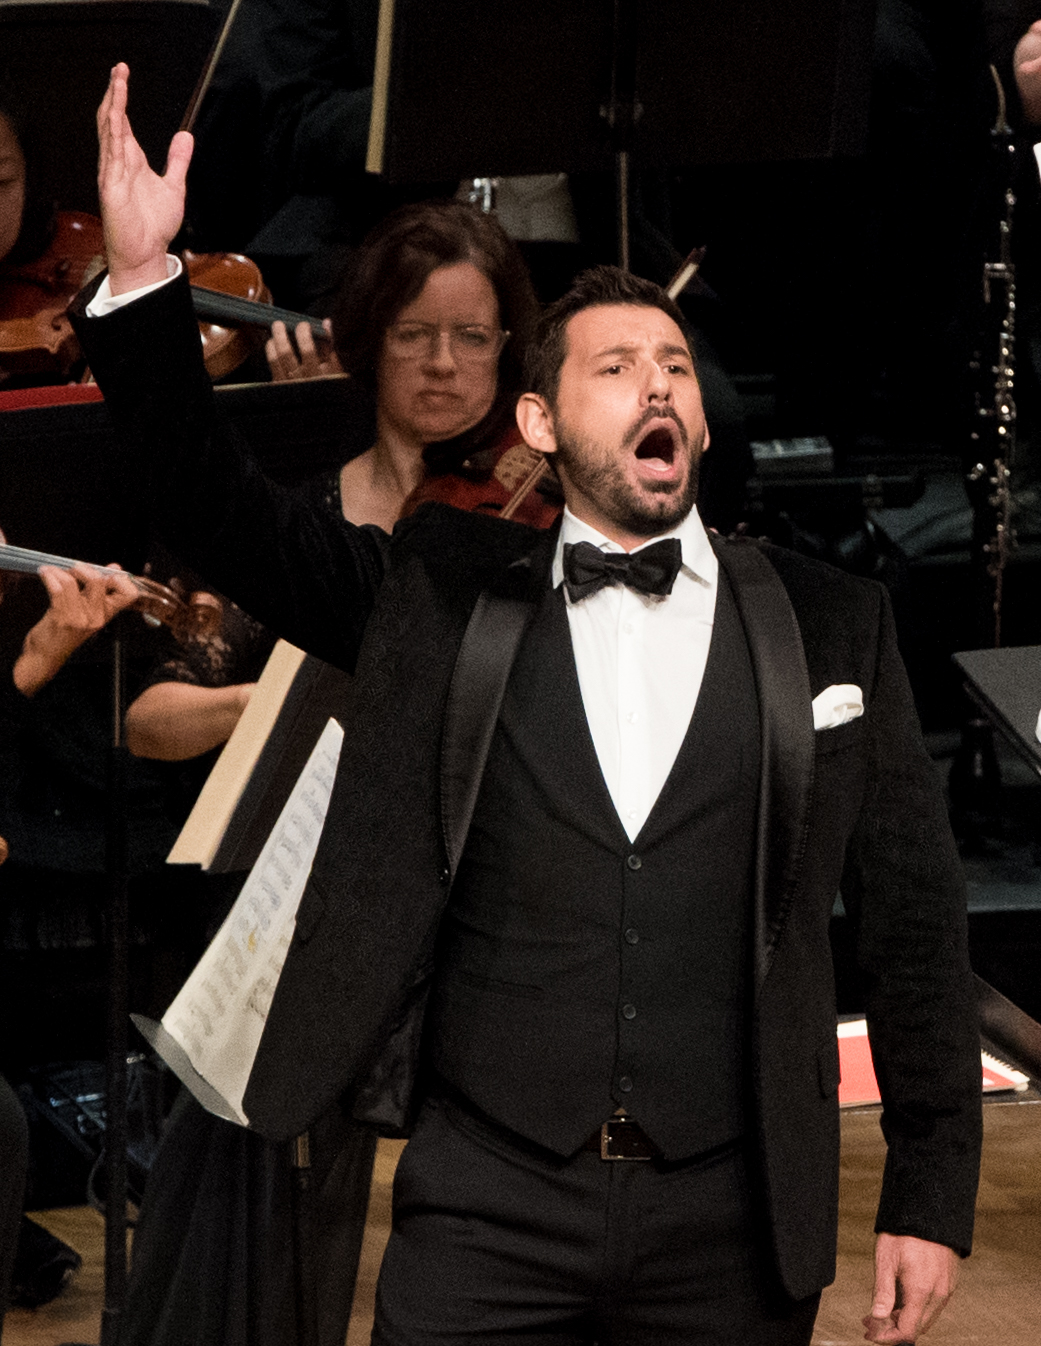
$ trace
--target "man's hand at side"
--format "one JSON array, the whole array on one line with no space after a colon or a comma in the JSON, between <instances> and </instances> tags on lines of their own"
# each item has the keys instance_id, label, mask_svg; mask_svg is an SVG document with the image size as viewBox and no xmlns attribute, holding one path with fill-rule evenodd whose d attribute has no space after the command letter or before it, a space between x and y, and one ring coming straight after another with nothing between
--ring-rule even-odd
<instances>
[{"instance_id":1,"label":"man's hand at side","mask_svg":"<svg viewBox=\"0 0 1041 1346\"><path fill-rule=\"evenodd\" d=\"M949 1247L910 1236L898 1236L881 1232L877 1238L875 1254L875 1282L870 1313L862 1321L866 1329L865 1340L880 1343L912 1343L930 1327L954 1291L959 1259L957 1254Z\"/></svg>"},{"instance_id":2,"label":"man's hand at side","mask_svg":"<svg viewBox=\"0 0 1041 1346\"><path fill-rule=\"evenodd\" d=\"M128 67L121 62L112 69L109 85L97 115L99 146L98 181L111 288L115 295L167 279L166 252L183 219L186 175L194 144L188 132L177 132L171 142L164 176L154 173L133 134L126 114Z\"/></svg>"}]
</instances>

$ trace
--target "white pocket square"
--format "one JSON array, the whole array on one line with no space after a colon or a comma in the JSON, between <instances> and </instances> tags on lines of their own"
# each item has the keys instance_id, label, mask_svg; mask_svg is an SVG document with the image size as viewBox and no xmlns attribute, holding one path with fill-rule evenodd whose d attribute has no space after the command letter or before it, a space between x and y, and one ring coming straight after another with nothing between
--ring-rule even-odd
<instances>
[{"instance_id":1,"label":"white pocket square","mask_svg":"<svg viewBox=\"0 0 1041 1346\"><path fill-rule=\"evenodd\" d=\"M864 709L861 688L852 684L836 684L828 687L812 700L813 723L815 731L837 727L861 716Z\"/></svg>"}]
</instances>

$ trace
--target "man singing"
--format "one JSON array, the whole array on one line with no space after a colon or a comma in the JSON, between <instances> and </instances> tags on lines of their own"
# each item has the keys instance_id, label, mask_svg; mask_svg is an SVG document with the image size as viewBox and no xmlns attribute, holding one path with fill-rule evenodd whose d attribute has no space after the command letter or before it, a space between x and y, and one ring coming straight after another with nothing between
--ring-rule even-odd
<instances>
[{"instance_id":1,"label":"man singing","mask_svg":"<svg viewBox=\"0 0 1041 1346\"><path fill-rule=\"evenodd\" d=\"M560 529L547 534L435 505L386 533L308 514L265 480L214 414L185 283L164 253L179 224L190 137L175 137L165 179L150 172L125 120L126 68L117 65L99 119L109 278L84 296L77 326L116 423L153 454L159 525L175 548L263 623L354 674L355 701L327 822L244 1106L253 1126L274 1137L294 1134L345 1091L357 1115L393 1126L417 1117L396 1180L394 1226L381 1275L373 1340L386 1346L621 1343L789 1346L809 1342L821 1288L834 1277L839 1136L834 994L827 925L838 889L855 928L889 1149L877 1224L876 1286L865 1328L873 1342L913 1342L951 1295L957 1258L969 1252L980 1139L979 1068L959 865L914 713L882 588L777 549L710 541L693 507L707 428L681 315L659 288L609 268L585 275L544 317L517 419L528 444L554 457L568 506ZM418 396L451 397L443 324L428 334L438 373Z\"/></svg>"}]
</instances>

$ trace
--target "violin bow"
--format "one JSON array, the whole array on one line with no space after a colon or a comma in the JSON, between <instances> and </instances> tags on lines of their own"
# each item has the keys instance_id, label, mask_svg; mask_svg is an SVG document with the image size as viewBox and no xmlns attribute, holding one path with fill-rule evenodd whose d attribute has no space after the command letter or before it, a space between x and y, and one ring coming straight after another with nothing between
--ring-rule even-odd
<instances>
[{"instance_id":1,"label":"violin bow","mask_svg":"<svg viewBox=\"0 0 1041 1346\"><path fill-rule=\"evenodd\" d=\"M192 131L204 98L210 86L215 68L223 52L233 23L243 0L233 0L230 8L212 49L203 68L186 110L180 127L181 131Z\"/></svg>"},{"instance_id":2,"label":"violin bow","mask_svg":"<svg viewBox=\"0 0 1041 1346\"><path fill-rule=\"evenodd\" d=\"M706 247L695 247L686 258L665 288L669 298L674 302L697 273L706 253Z\"/></svg>"}]
</instances>

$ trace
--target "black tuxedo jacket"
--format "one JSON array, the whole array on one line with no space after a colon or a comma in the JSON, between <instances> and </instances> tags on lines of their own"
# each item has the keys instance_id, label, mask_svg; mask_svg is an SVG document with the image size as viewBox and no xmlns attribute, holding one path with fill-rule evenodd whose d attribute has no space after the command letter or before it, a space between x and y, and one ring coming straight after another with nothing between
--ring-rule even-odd
<instances>
[{"instance_id":1,"label":"black tuxedo jacket","mask_svg":"<svg viewBox=\"0 0 1041 1346\"><path fill-rule=\"evenodd\" d=\"M174 284L106 318L76 322L89 359L121 432L146 448L156 474L153 504L168 542L261 622L356 676L341 763L323 835L244 1105L253 1126L274 1138L296 1133L339 1092L352 1089L357 1109L395 1125L407 1112L438 928L470 819L502 692L528 617L548 581L554 536L434 505L386 535L315 514L267 482L216 418L184 287ZM839 1141L834 988L827 926L838 889L855 927L889 1151L877 1227L969 1249L981 1132L979 1043L966 949L964 889L932 763L923 748L883 589L779 549L719 542L718 557L731 580L750 647L760 704L762 752L755 890L750 1099L766 1210L781 1280L795 1298L817 1291L834 1276ZM810 701L824 688L847 682L862 688L866 713L847 725L814 733Z\"/></svg>"}]
</instances>

